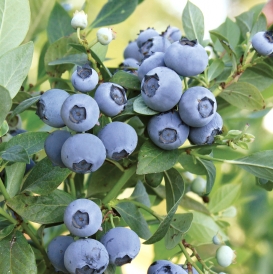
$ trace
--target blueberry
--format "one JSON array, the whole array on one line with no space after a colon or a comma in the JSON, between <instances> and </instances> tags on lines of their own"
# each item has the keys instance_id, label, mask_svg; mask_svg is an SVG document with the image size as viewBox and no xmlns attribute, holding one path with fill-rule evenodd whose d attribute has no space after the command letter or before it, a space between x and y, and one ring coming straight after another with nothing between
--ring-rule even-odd
<instances>
[{"instance_id":1,"label":"blueberry","mask_svg":"<svg viewBox=\"0 0 273 274\"><path fill-rule=\"evenodd\" d=\"M91 134L85 133L83 134L77 134L67 139L64 143L61 150L61 157L62 161L66 167L73 171L77 173L88 173L96 171L103 164L106 157L106 153L105 148L103 144L99 138Z\"/></svg>"},{"instance_id":2,"label":"blueberry","mask_svg":"<svg viewBox=\"0 0 273 274\"><path fill-rule=\"evenodd\" d=\"M189 127L183 123L177 111L168 111L170 112L161 113L152 117L149 122L147 128L149 136L153 143L161 148L166 150L170 150L175 149L179 147L185 142L188 137L189 133Z\"/></svg>"},{"instance_id":3,"label":"blueberry","mask_svg":"<svg viewBox=\"0 0 273 274\"><path fill-rule=\"evenodd\" d=\"M26 130L22 129L17 129L15 130L11 130L9 133L13 136L15 136L19 134L27 132Z\"/></svg>"},{"instance_id":4,"label":"blueberry","mask_svg":"<svg viewBox=\"0 0 273 274\"><path fill-rule=\"evenodd\" d=\"M83 67L77 66L77 68L73 73L71 77L71 81L74 88L79 91L82 92L89 92L95 88L98 83L98 79L99 80L97 72L93 69L87 64L86 64L82 66Z\"/></svg>"},{"instance_id":5,"label":"blueberry","mask_svg":"<svg viewBox=\"0 0 273 274\"><path fill-rule=\"evenodd\" d=\"M108 158L118 161L129 156L135 149L137 145L138 138L136 132L133 127L128 124L122 122L113 122L108 124L103 128L99 131L98 136L103 143L106 149L106 154Z\"/></svg>"},{"instance_id":6,"label":"blueberry","mask_svg":"<svg viewBox=\"0 0 273 274\"><path fill-rule=\"evenodd\" d=\"M191 184L191 190L195 193L201 196L202 196L206 193L207 181L201 177L199 176L197 176L193 181Z\"/></svg>"},{"instance_id":7,"label":"blueberry","mask_svg":"<svg viewBox=\"0 0 273 274\"><path fill-rule=\"evenodd\" d=\"M219 247L216 252L216 259L219 265L223 267L227 267L231 264L232 264L236 257L236 256L234 252L229 246L224 245L220 247Z\"/></svg>"},{"instance_id":8,"label":"blueberry","mask_svg":"<svg viewBox=\"0 0 273 274\"><path fill-rule=\"evenodd\" d=\"M67 270L72 274L93 274L91 273L101 274L105 271L109 263L109 256L105 248L99 241L92 239L86 238L88 239L80 239L76 241L69 245L65 252L64 259L64 263Z\"/></svg>"},{"instance_id":9,"label":"blueberry","mask_svg":"<svg viewBox=\"0 0 273 274\"><path fill-rule=\"evenodd\" d=\"M26 164L25 174L29 172L35 165L35 162L31 159L30 158L30 163Z\"/></svg>"},{"instance_id":10,"label":"blueberry","mask_svg":"<svg viewBox=\"0 0 273 274\"><path fill-rule=\"evenodd\" d=\"M97 102L93 98L88 95L84 94L75 94L68 97L64 102L61 108L61 116L66 126L72 130L79 132L86 131L94 127L97 122L99 118L100 112Z\"/></svg>"},{"instance_id":11,"label":"blueberry","mask_svg":"<svg viewBox=\"0 0 273 274\"><path fill-rule=\"evenodd\" d=\"M223 121L221 117L218 113L215 113L215 114L213 118L209 123L202 127L191 127L190 130L189 137L189 141L193 144L197 145L206 144L212 144L214 141L214 137L222 133Z\"/></svg>"},{"instance_id":12,"label":"blueberry","mask_svg":"<svg viewBox=\"0 0 273 274\"><path fill-rule=\"evenodd\" d=\"M142 61L138 69L138 78L139 78L141 82L142 80L147 73L151 70L157 67L163 67L165 66L164 59L164 53L162 52L156 52L149 55L147 55Z\"/></svg>"},{"instance_id":13,"label":"blueberry","mask_svg":"<svg viewBox=\"0 0 273 274\"><path fill-rule=\"evenodd\" d=\"M173 108L179 101L181 97L182 93L182 83L180 77L172 70L166 67L158 67L151 70L146 74L142 80L141 85L141 94L144 101L146 105L152 109L160 112L164 112L169 110Z\"/></svg>"},{"instance_id":14,"label":"blueberry","mask_svg":"<svg viewBox=\"0 0 273 274\"><path fill-rule=\"evenodd\" d=\"M168 26L164 33L163 32L163 36L167 38L171 43L178 41L179 41L182 35L182 34L179 28L172 26Z\"/></svg>"},{"instance_id":15,"label":"blueberry","mask_svg":"<svg viewBox=\"0 0 273 274\"><path fill-rule=\"evenodd\" d=\"M74 242L73 238L70 236L56 236L49 244L47 250L47 254L49 259L54 267L55 267L56 271L61 271L64 273L69 273L65 267L64 262L64 254L68 246L73 242Z\"/></svg>"},{"instance_id":16,"label":"blueberry","mask_svg":"<svg viewBox=\"0 0 273 274\"><path fill-rule=\"evenodd\" d=\"M94 99L95 99L99 107L100 111L106 115L111 117L116 115L123 111L127 103L126 90L121 86L117 84L108 82L100 84L95 93Z\"/></svg>"},{"instance_id":17,"label":"blueberry","mask_svg":"<svg viewBox=\"0 0 273 274\"><path fill-rule=\"evenodd\" d=\"M68 230L74 235L81 237L87 237L92 235L96 233L101 226L102 220L102 214L100 208L97 204L90 200L86 199L77 199L72 202L66 207L64 215L64 222Z\"/></svg>"},{"instance_id":18,"label":"blueberry","mask_svg":"<svg viewBox=\"0 0 273 274\"><path fill-rule=\"evenodd\" d=\"M273 51L273 32L271 31L261 31L257 33L252 37L252 45L255 50L260 54L264 56L266 56L270 55Z\"/></svg>"},{"instance_id":19,"label":"blueberry","mask_svg":"<svg viewBox=\"0 0 273 274\"><path fill-rule=\"evenodd\" d=\"M141 45L140 50L140 51L144 56L152 54L154 52L165 52L167 49L171 44L169 40L163 36L159 35L160 36L156 36L149 39Z\"/></svg>"},{"instance_id":20,"label":"blueberry","mask_svg":"<svg viewBox=\"0 0 273 274\"><path fill-rule=\"evenodd\" d=\"M62 119L60 112L63 103L69 96L69 95L66 91L59 89L51 89L42 94L38 102L37 103L37 108L36 113L44 123L48 125L56 128L60 128L66 125Z\"/></svg>"},{"instance_id":21,"label":"blueberry","mask_svg":"<svg viewBox=\"0 0 273 274\"><path fill-rule=\"evenodd\" d=\"M140 250L140 241L138 235L132 230L128 228L122 227L117 227L110 229L107 233L103 235L100 241L105 247L109 255L109 262L115 265L120 266L131 262L138 254Z\"/></svg>"},{"instance_id":22,"label":"blueberry","mask_svg":"<svg viewBox=\"0 0 273 274\"><path fill-rule=\"evenodd\" d=\"M158 260L154 262L153 262L148 269L148 270L147 274L187 274L187 272L180 266L175 264L170 261L166 260Z\"/></svg>"},{"instance_id":23,"label":"blueberry","mask_svg":"<svg viewBox=\"0 0 273 274\"><path fill-rule=\"evenodd\" d=\"M129 42L125 49L124 50L123 55L124 59L131 58L132 58L140 62L143 58L143 55L139 52L139 48L136 41L132 41L134 42Z\"/></svg>"},{"instance_id":24,"label":"blueberry","mask_svg":"<svg viewBox=\"0 0 273 274\"><path fill-rule=\"evenodd\" d=\"M179 40L173 43L167 48L164 59L166 66L172 69L182 76L188 77L197 75L203 72L208 64L208 56L205 49L195 40L191 41L184 37Z\"/></svg>"},{"instance_id":25,"label":"blueberry","mask_svg":"<svg viewBox=\"0 0 273 274\"><path fill-rule=\"evenodd\" d=\"M124 60L123 61L119 66L121 69L127 72L137 75L137 72L139 67L139 63L136 59L130 58L128 58Z\"/></svg>"},{"instance_id":26,"label":"blueberry","mask_svg":"<svg viewBox=\"0 0 273 274\"><path fill-rule=\"evenodd\" d=\"M45 151L48 157L55 166L65 167L61 159L61 150L64 143L71 135L70 132L63 130L57 130L53 132L46 138L44 146Z\"/></svg>"},{"instance_id":27,"label":"blueberry","mask_svg":"<svg viewBox=\"0 0 273 274\"><path fill-rule=\"evenodd\" d=\"M155 29L151 28L147 28L146 30L142 31L141 30L136 40L138 47L140 48L147 40L156 36L159 36L159 34Z\"/></svg>"},{"instance_id":28,"label":"blueberry","mask_svg":"<svg viewBox=\"0 0 273 274\"><path fill-rule=\"evenodd\" d=\"M209 123L213 118L216 112L217 107L217 103L215 98L213 94L207 89L203 87L198 86L192 87L186 90L183 94L179 103L178 107L180 116L183 121L187 124L192 127L201 127Z\"/></svg>"},{"instance_id":29,"label":"blueberry","mask_svg":"<svg viewBox=\"0 0 273 274\"><path fill-rule=\"evenodd\" d=\"M221 236L220 236L217 234L213 236L212 240L213 244L217 245L221 245L222 243L222 241Z\"/></svg>"}]
</instances>

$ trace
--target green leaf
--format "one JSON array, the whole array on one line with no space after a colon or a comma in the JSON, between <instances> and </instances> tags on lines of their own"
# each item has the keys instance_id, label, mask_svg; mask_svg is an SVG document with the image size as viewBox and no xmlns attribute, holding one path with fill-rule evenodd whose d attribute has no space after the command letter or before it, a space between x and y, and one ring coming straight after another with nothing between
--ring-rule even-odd
<instances>
[{"instance_id":1,"label":"green leaf","mask_svg":"<svg viewBox=\"0 0 273 274\"><path fill-rule=\"evenodd\" d=\"M253 85L260 91L262 91L269 87L273 84L273 71L272 66L263 62L264 63L259 63L252 67L247 68L244 72L239 79L239 82L243 82L248 83Z\"/></svg>"},{"instance_id":2,"label":"green leaf","mask_svg":"<svg viewBox=\"0 0 273 274\"><path fill-rule=\"evenodd\" d=\"M120 85L127 89L140 90L140 81L138 77L137 76L121 70L118 71L118 72L114 74L112 78L110 78L109 82L112 82Z\"/></svg>"},{"instance_id":3,"label":"green leaf","mask_svg":"<svg viewBox=\"0 0 273 274\"><path fill-rule=\"evenodd\" d=\"M227 87L221 92L220 97L222 98L232 105L233 105L241 109L245 109L254 111L261 110L265 108L265 103L263 98L259 90L253 85L249 83L243 82L236 82L238 83L234 83Z\"/></svg>"},{"instance_id":4,"label":"green leaf","mask_svg":"<svg viewBox=\"0 0 273 274\"><path fill-rule=\"evenodd\" d=\"M27 33L29 27L30 19L30 9L28 0L20 0L22 1L14 0L2 0L0 3L0 30L1 28L0 37L0 56L5 54L8 51L20 45L24 39Z\"/></svg>"},{"instance_id":5,"label":"green leaf","mask_svg":"<svg viewBox=\"0 0 273 274\"><path fill-rule=\"evenodd\" d=\"M73 64L77 65L82 66L88 62L88 59L86 54L82 53L78 54L76 54L65 56L67 57L57 59L48 63L49 66L53 66L65 64Z\"/></svg>"},{"instance_id":6,"label":"green leaf","mask_svg":"<svg viewBox=\"0 0 273 274\"><path fill-rule=\"evenodd\" d=\"M21 146L27 151L28 155L31 155L36 153L44 149L44 144L45 140L48 136L48 132L27 132L15 136L6 144L6 148L10 148L16 145L20 145Z\"/></svg>"},{"instance_id":7,"label":"green leaf","mask_svg":"<svg viewBox=\"0 0 273 274\"><path fill-rule=\"evenodd\" d=\"M27 220L35 222L41 224L48 224L55 223L63 221L63 215L66 208L69 203L73 201L73 197L69 194L63 191L56 189L48 195L38 196L27 196L23 194L18 195L7 201L7 205L18 214Z\"/></svg>"},{"instance_id":8,"label":"green leaf","mask_svg":"<svg viewBox=\"0 0 273 274\"><path fill-rule=\"evenodd\" d=\"M9 92L5 87L1 86L0 87L0 95L1 93L0 107L1 111L0 112L0 125L2 125L7 115L11 108L12 104L12 102L11 97ZM1 67L1 63L0 65Z\"/></svg>"},{"instance_id":9,"label":"green leaf","mask_svg":"<svg viewBox=\"0 0 273 274\"><path fill-rule=\"evenodd\" d=\"M22 84L28 74L32 62L33 50L34 50L33 41L28 43L20 46L9 51L4 55L0 56L0 72L1 70L0 79L0 85L4 86L9 92L11 98L14 98L19 91Z\"/></svg>"},{"instance_id":10,"label":"green leaf","mask_svg":"<svg viewBox=\"0 0 273 274\"><path fill-rule=\"evenodd\" d=\"M30 107L37 102L40 98L40 96L35 96L23 101L13 110L12 115L14 116L21 113Z\"/></svg>"},{"instance_id":11,"label":"green leaf","mask_svg":"<svg viewBox=\"0 0 273 274\"><path fill-rule=\"evenodd\" d=\"M189 1L187 1L187 3L183 11L182 16L182 21L183 27L186 37L190 40L192 40L197 39L197 40L201 45L203 44L204 32L204 19L202 11L195 5Z\"/></svg>"},{"instance_id":12,"label":"green leaf","mask_svg":"<svg viewBox=\"0 0 273 274\"><path fill-rule=\"evenodd\" d=\"M71 25L71 18L61 5L57 2L56 2L48 20L47 31L48 39L50 43L52 43L56 41L60 38L68 35L75 31L74 30Z\"/></svg>"},{"instance_id":13,"label":"green leaf","mask_svg":"<svg viewBox=\"0 0 273 274\"><path fill-rule=\"evenodd\" d=\"M96 60L99 64L103 65L103 61L105 60L108 48L108 45L103 45L98 42L96 44L91 47L91 51L92 55Z\"/></svg>"},{"instance_id":14,"label":"green leaf","mask_svg":"<svg viewBox=\"0 0 273 274\"><path fill-rule=\"evenodd\" d=\"M241 191L241 185L239 184L227 184L222 186L210 196L210 202L208 203L208 207L211 213L217 213L233 205L240 195Z\"/></svg>"},{"instance_id":15,"label":"green leaf","mask_svg":"<svg viewBox=\"0 0 273 274\"><path fill-rule=\"evenodd\" d=\"M159 113L160 112L156 112L158 111L153 110L146 105L141 95L137 97L134 101L133 106L133 110L137 113L144 115L155 115Z\"/></svg>"},{"instance_id":16,"label":"green leaf","mask_svg":"<svg viewBox=\"0 0 273 274\"><path fill-rule=\"evenodd\" d=\"M145 244L153 244L159 241L166 235L170 225L172 221L177 209L180 202L182 198L182 196L180 196L180 197L174 205L170 210L167 215L160 224L158 228L154 234L147 240L144 242L142 243Z\"/></svg>"},{"instance_id":17,"label":"green leaf","mask_svg":"<svg viewBox=\"0 0 273 274\"><path fill-rule=\"evenodd\" d=\"M166 249L172 249L181 242L183 236L190 228L193 218L193 214L191 213L186 213L182 214L175 214L173 218L167 233L165 236L165 243Z\"/></svg>"},{"instance_id":18,"label":"green leaf","mask_svg":"<svg viewBox=\"0 0 273 274\"><path fill-rule=\"evenodd\" d=\"M204 167L206 169L207 183L206 194L210 193L211 190L214 184L215 179L216 175L216 169L212 161L202 159L198 158L197 157L197 161L201 163Z\"/></svg>"},{"instance_id":19,"label":"green leaf","mask_svg":"<svg viewBox=\"0 0 273 274\"><path fill-rule=\"evenodd\" d=\"M232 46L229 42L227 38L220 34L215 31L210 31L210 35L211 35L213 39L213 35L214 36L219 40L222 46L226 52L228 56L232 63L232 68L234 72L237 68L237 63L236 54Z\"/></svg>"},{"instance_id":20,"label":"green leaf","mask_svg":"<svg viewBox=\"0 0 273 274\"><path fill-rule=\"evenodd\" d=\"M245 157L239 159L227 161L229 162L236 165L257 177L265 179L271 181L273 177L273 160L272 162L273 156L273 152L272 150L269 150L265 151L261 151Z\"/></svg>"},{"instance_id":21,"label":"green leaf","mask_svg":"<svg viewBox=\"0 0 273 274\"><path fill-rule=\"evenodd\" d=\"M5 175L6 173L5 181L6 189L8 193L11 198L15 196L19 192L25 172L26 166L24 163L15 163L11 165L5 167Z\"/></svg>"},{"instance_id":22,"label":"green leaf","mask_svg":"<svg viewBox=\"0 0 273 274\"><path fill-rule=\"evenodd\" d=\"M212 79L213 80L220 75L223 71L225 66L222 60L218 59L214 59L212 63L208 68L207 76L208 78L209 83Z\"/></svg>"},{"instance_id":23,"label":"green leaf","mask_svg":"<svg viewBox=\"0 0 273 274\"><path fill-rule=\"evenodd\" d=\"M37 268L35 260L35 256L33 250L24 236L22 232L16 230L15 232L6 237L1 241L0 248L0 252L1 256L0 257L1 273L5 273L20 274L24 273L33 274L37 274Z\"/></svg>"},{"instance_id":24,"label":"green leaf","mask_svg":"<svg viewBox=\"0 0 273 274\"><path fill-rule=\"evenodd\" d=\"M191 244L195 245L210 244L212 243L212 239L218 232L218 236L222 237L223 242L229 239L227 237L221 229L216 223L213 219L213 218L207 215L197 212L193 211L193 220L190 229L186 235L190 236L191 242L190 240Z\"/></svg>"},{"instance_id":25,"label":"green leaf","mask_svg":"<svg viewBox=\"0 0 273 274\"><path fill-rule=\"evenodd\" d=\"M9 129L9 126L6 120L4 120L0 128L0 137L4 136L7 132L8 134Z\"/></svg>"},{"instance_id":26,"label":"green leaf","mask_svg":"<svg viewBox=\"0 0 273 274\"><path fill-rule=\"evenodd\" d=\"M176 169L172 168L167 171L164 172L165 187L166 195L167 212L170 211L177 201L180 200L184 193L185 187L183 179L179 172Z\"/></svg>"},{"instance_id":27,"label":"green leaf","mask_svg":"<svg viewBox=\"0 0 273 274\"><path fill-rule=\"evenodd\" d=\"M138 5L138 1L136 0L129 0L131 1L123 0L108 0L108 1L103 7L99 13L94 21L92 22L91 27L94 28L105 26L113 25L122 22L130 16Z\"/></svg>"},{"instance_id":28,"label":"green leaf","mask_svg":"<svg viewBox=\"0 0 273 274\"><path fill-rule=\"evenodd\" d=\"M87 194L90 195L96 195L100 193L104 193L109 191L116 183L122 175L123 173L114 165L110 163L106 162L98 169L98 170L92 173L90 178L91 178L88 186L88 190Z\"/></svg>"},{"instance_id":29,"label":"green leaf","mask_svg":"<svg viewBox=\"0 0 273 274\"><path fill-rule=\"evenodd\" d=\"M114 207L118 212L127 225L138 234L139 237L143 239L147 239L149 238L151 234L146 221L138 209L133 203L127 202L123 202L118 204Z\"/></svg>"},{"instance_id":30,"label":"green leaf","mask_svg":"<svg viewBox=\"0 0 273 274\"><path fill-rule=\"evenodd\" d=\"M173 165L177 162L179 155L179 151L177 150L171 150L169 151L161 149L155 146L152 142L148 141L146 141L142 146L139 153L138 157L137 174L144 174L161 172L169 169L173 167Z\"/></svg>"},{"instance_id":31,"label":"green leaf","mask_svg":"<svg viewBox=\"0 0 273 274\"><path fill-rule=\"evenodd\" d=\"M14 162L18 162L29 163L29 157L27 152L23 146L19 145L17 145L10 147L6 147L5 151L1 152L0 157L1 155L1 158L7 161Z\"/></svg>"},{"instance_id":32,"label":"green leaf","mask_svg":"<svg viewBox=\"0 0 273 274\"><path fill-rule=\"evenodd\" d=\"M15 226L16 225L12 224L7 226L1 230L0 231L0 241L12 233L15 227Z\"/></svg>"},{"instance_id":33,"label":"green leaf","mask_svg":"<svg viewBox=\"0 0 273 274\"><path fill-rule=\"evenodd\" d=\"M131 198L138 202L142 203L143 204L148 207L152 206L151 205L149 197L143 184L140 180L139 180L136 185L134 190L131 196Z\"/></svg>"},{"instance_id":34,"label":"green leaf","mask_svg":"<svg viewBox=\"0 0 273 274\"><path fill-rule=\"evenodd\" d=\"M48 48L46 52L44 61L45 63L46 72L54 75L57 74L61 74L65 72L67 70L71 69L73 65L71 64L64 64L58 65L52 66L54 65L49 65L49 63L56 61L60 59L66 59L68 56L73 55L79 54L78 50L77 50L69 44L79 44L77 36L74 32L73 34L69 36L63 37L51 44Z\"/></svg>"},{"instance_id":35,"label":"green leaf","mask_svg":"<svg viewBox=\"0 0 273 274\"><path fill-rule=\"evenodd\" d=\"M262 13L261 13L258 18L255 22L251 30L250 38L251 37L253 37L257 32L264 31L267 29L267 21L265 15Z\"/></svg>"},{"instance_id":36,"label":"green leaf","mask_svg":"<svg viewBox=\"0 0 273 274\"><path fill-rule=\"evenodd\" d=\"M207 173L205 168L203 164L199 161L196 161L194 157L190 154L183 153L179 156L178 161L182 166L185 170L197 175L204 175Z\"/></svg>"},{"instance_id":37,"label":"green leaf","mask_svg":"<svg viewBox=\"0 0 273 274\"><path fill-rule=\"evenodd\" d=\"M229 43L234 50L239 43L240 41L240 30L237 24L229 18L226 18L225 22L220 25L217 29L216 29L212 31L221 35L226 38ZM221 51L225 50L220 45L219 49L216 44L217 51L223 52ZM216 41L213 36L212 35L212 39L215 43ZM219 60L219 61L221 60L217 59L215 60Z\"/></svg>"},{"instance_id":38,"label":"green leaf","mask_svg":"<svg viewBox=\"0 0 273 274\"><path fill-rule=\"evenodd\" d=\"M38 33L46 29L48 20L49 17L52 9L55 3L55 1L49 0L29 0L31 13L31 22L25 41L29 41L33 39Z\"/></svg>"},{"instance_id":39,"label":"green leaf","mask_svg":"<svg viewBox=\"0 0 273 274\"><path fill-rule=\"evenodd\" d=\"M65 179L71 172L68 168L61 168L57 166L53 166L52 162L46 157L37 163L27 177L23 184L22 191L29 191L38 194L44 195L48 194L57 188Z\"/></svg>"},{"instance_id":40,"label":"green leaf","mask_svg":"<svg viewBox=\"0 0 273 274\"><path fill-rule=\"evenodd\" d=\"M181 206L186 209L197 211L207 215L210 215L210 212L204 204L192 198L186 194L185 194L182 200L181 201L180 206Z\"/></svg>"}]
</instances>

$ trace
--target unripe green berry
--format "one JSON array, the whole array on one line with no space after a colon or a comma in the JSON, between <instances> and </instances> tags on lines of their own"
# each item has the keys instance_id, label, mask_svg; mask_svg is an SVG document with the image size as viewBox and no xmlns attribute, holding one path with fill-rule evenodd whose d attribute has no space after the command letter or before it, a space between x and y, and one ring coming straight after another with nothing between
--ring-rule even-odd
<instances>
[{"instance_id":1,"label":"unripe green berry","mask_svg":"<svg viewBox=\"0 0 273 274\"><path fill-rule=\"evenodd\" d=\"M205 194L206 192L207 181L206 180L199 176L197 177L193 180L193 181L191 185L191 190L195 193L201 196Z\"/></svg>"},{"instance_id":2,"label":"unripe green berry","mask_svg":"<svg viewBox=\"0 0 273 274\"><path fill-rule=\"evenodd\" d=\"M99 42L103 45L108 45L114 38L115 40L115 34L111 28L100 28L97 32L97 38Z\"/></svg>"},{"instance_id":3,"label":"unripe green berry","mask_svg":"<svg viewBox=\"0 0 273 274\"><path fill-rule=\"evenodd\" d=\"M83 11L78 11L76 10L71 21L71 25L74 29L81 28L79 29L84 29L86 28L88 23L87 20L87 14L82 10Z\"/></svg>"},{"instance_id":4,"label":"unripe green berry","mask_svg":"<svg viewBox=\"0 0 273 274\"><path fill-rule=\"evenodd\" d=\"M236 257L236 256L234 252L229 246L224 245L220 247L219 247L216 252L216 259L219 265L223 267L227 267L232 263L233 263Z\"/></svg>"}]
</instances>

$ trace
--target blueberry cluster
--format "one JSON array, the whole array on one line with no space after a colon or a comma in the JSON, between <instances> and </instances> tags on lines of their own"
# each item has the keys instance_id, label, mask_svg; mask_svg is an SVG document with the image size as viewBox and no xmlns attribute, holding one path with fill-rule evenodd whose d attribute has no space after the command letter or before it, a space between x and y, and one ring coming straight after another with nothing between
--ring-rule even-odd
<instances>
[{"instance_id":1,"label":"blueberry cluster","mask_svg":"<svg viewBox=\"0 0 273 274\"><path fill-rule=\"evenodd\" d=\"M134 42L130 42L124 51L124 64L130 62L132 64L139 62L139 66L134 66L133 71L138 77L141 82L141 95L144 102L151 109L160 113L150 119L147 129L150 138L157 146L168 151L180 147L188 138L191 143L196 145L213 143L215 136L222 133L223 122L221 116L216 112L217 108L217 103L215 98L209 89L199 86L194 86L189 88L183 92L182 78L196 76L204 71L208 64L208 56L204 47L195 40L190 40L183 36L178 28L169 26L166 31L160 34L152 28L141 31L137 38Z\"/></svg>"},{"instance_id":2,"label":"blueberry cluster","mask_svg":"<svg viewBox=\"0 0 273 274\"><path fill-rule=\"evenodd\" d=\"M77 199L69 204L66 209L64 215L64 223L72 235L81 238L74 240L72 236L59 236L55 238L49 243L47 251L49 259L57 271L65 273L104 273L109 264L117 266L121 266L132 261L138 254L140 250L140 240L136 233L132 230L125 227L116 227L109 230L99 240L88 238L95 234L101 227L103 217L99 206L91 200L85 199Z\"/></svg>"},{"instance_id":3,"label":"blueberry cluster","mask_svg":"<svg viewBox=\"0 0 273 274\"><path fill-rule=\"evenodd\" d=\"M65 126L70 130L59 129L51 133L46 140L44 147L47 155L54 165L62 167L66 167L75 172L80 173L89 173L95 171L101 167L107 157L117 161L129 156L136 148L138 139L135 130L128 124L121 122L113 122L107 125L99 131L98 136L87 132L93 128L98 122L101 113L111 117L116 115L123 111L127 103L126 90L121 86L114 83L107 82L100 84L96 90L94 98L85 93L94 89L98 84L98 73L88 65L84 65L73 72L71 79L72 84L77 91L82 92L71 95L64 90L58 89L51 89L42 94L37 104L37 110L36 114L48 125L55 128L61 128Z\"/></svg>"}]
</instances>

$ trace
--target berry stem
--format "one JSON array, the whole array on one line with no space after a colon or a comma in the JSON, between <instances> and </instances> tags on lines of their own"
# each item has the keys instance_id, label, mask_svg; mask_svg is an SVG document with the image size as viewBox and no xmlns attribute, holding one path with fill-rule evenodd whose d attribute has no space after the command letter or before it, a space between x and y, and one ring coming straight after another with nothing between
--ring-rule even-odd
<instances>
[{"instance_id":1,"label":"berry stem","mask_svg":"<svg viewBox=\"0 0 273 274\"><path fill-rule=\"evenodd\" d=\"M135 173L136 169L136 165L132 165L130 168L126 169L120 178L114 186L108 193L104 198L102 201L104 205L108 203L113 199L117 197L120 193L121 190L134 173Z\"/></svg>"},{"instance_id":2,"label":"berry stem","mask_svg":"<svg viewBox=\"0 0 273 274\"><path fill-rule=\"evenodd\" d=\"M106 158L106 162L107 161L110 163L115 165L120 171L124 172L126 170L116 161L112 160L108 158Z\"/></svg>"},{"instance_id":3,"label":"berry stem","mask_svg":"<svg viewBox=\"0 0 273 274\"><path fill-rule=\"evenodd\" d=\"M1 207L0 208L0 215L2 215L4 217L13 224L16 225L17 225L17 221L10 215Z\"/></svg>"},{"instance_id":4,"label":"berry stem","mask_svg":"<svg viewBox=\"0 0 273 274\"><path fill-rule=\"evenodd\" d=\"M103 80L102 76L98 67L97 64L96 60L92 57L90 48L89 47L87 40L84 38L85 39L81 39L80 30L80 28L77 28L77 36L80 43L85 49L87 54L88 60L92 63L94 70L98 73L99 79L100 82L104 81Z\"/></svg>"}]
</instances>

